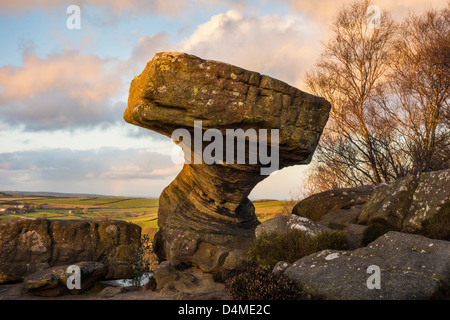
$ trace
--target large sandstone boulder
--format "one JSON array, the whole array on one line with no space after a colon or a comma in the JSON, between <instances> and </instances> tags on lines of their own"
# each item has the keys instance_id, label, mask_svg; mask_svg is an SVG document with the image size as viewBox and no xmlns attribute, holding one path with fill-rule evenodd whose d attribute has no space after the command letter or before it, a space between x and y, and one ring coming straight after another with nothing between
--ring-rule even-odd
<instances>
[{"instance_id":1,"label":"large sandstone boulder","mask_svg":"<svg viewBox=\"0 0 450 320\"><path fill-rule=\"evenodd\" d=\"M319 221L326 215L338 210L348 210L354 207L360 210L360 206L368 201L373 191L374 187L372 186L362 186L360 187L335 189L315 194L303 200L296 204L292 211L292 214L309 218L314 221ZM353 213L359 214L358 210L353 210ZM341 215L342 211L338 214Z\"/></svg>"},{"instance_id":2,"label":"large sandstone boulder","mask_svg":"<svg viewBox=\"0 0 450 320\"><path fill-rule=\"evenodd\" d=\"M428 221L439 215L444 216L450 216L450 169L423 173L421 173L418 185L414 192L409 210L405 217L403 224L404 230L411 231L420 230L424 225Z\"/></svg>"},{"instance_id":3,"label":"large sandstone boulder","mask_svg":"<svg viewBox=\"0 0 450 320\"><path fill-rule=\"evenodd\" d=\"M276 266L276 272L282 272L290 278L296 281L305 292L316 298L339 300L358 300L427 299L438 298L450 292L450 242L446 241L429 239L422 236L391 231L365 247L352 251L325 250L300 259L291 265L281 263ZM380 269L379 288L372 286L378 282L371 276L375 276L376 268Z\"/></svg>"},{"instance_id":4,"label":"large sandstone boulder","mask_svg":"<svg viewBox=\"0 0 450 320\"><path fill-rule=\"evenodd\" d=\"M108 271L105 277L110 279L123 278L133 278L132 264L136 256L140 242L141 228L136 225L122 221L49 220L45 219L6 219L0 221L0 283L15 281L21 281L28 275L54 266L67 265L83 261L101 262L107 266Z\"/></svg>"},{"instance_id":5,"label":"large sandstone boulder","mask_svg":"<svg viewBox=\"0 0 450 320\"><path fill-rule=\"evenodd\" d=\"M50 267L49 261L52 259L52 240L49 231L49 221L45 219L8 219L4 220L0 220L0 283L15 281L21 281L26 276L30 274Z\"/></svg>"},{"instance_id":6,"label":"large sandstone boulder","mask_svg":"<svg viewBox=\"0 0 450 320\"><path fill-rule=\"evenodd\" d=\"M68 289L67 282L72 273L67 272L69 265L53 267L36 272L26 277L23 282L25 291L33 295L47 297L54 297L69 294L76 295L87 291L107 274L107 268L103 263L84 261L69 266L78 266L80 270L80 289L74 288Z\"/></svg>"},{"instance_id":7,"label":"large sandstone boulder","mask_svg":"<svg viewBox=\"0 0 450 320\"><path fill-rule=\"evenodd\" d=\"M334 229L345 229L348 225L352 224L357 223L359 217L362 210L363 204L358 204L360 205L355 205L348 208L342 209L333 210L326 214L321 217L318 223Z\"/></svg>"},{"instance_id":8,"label":"large sandstone boulder","mask_svg":"<svg viewBox=\"0 0 450 320\"><path fill-rule=\"evenodd\" d=\"M253 205L247 197L256 184L263 180L273 170L292 165L309 163L328 118L330 105L326 100L303 92L276 79L221 62L206 60L183 53L158 53L147 65L143 72L132 81L129 94L128 106L124 114L125 121L160 133L171 138L175 129L182 129L193 137L190 142L179 138L174 138L184 149L187 160L178 176L162 193L159 200L158 224L161 230L155 237L155 250L161 259L192 264L210 270L216 262L227 261L228 253L236 253L236 249L245 249L254 236L254 230L258 223ZM244 163L233 161L216 161L211 164L195 162L195 132L202 134L213 128L225 147L228 130L256 130L259 143L264 132L258 130L267 129L267 148L274 146L272 155L279 154L270 164L265 160L250 161L256 154L249 152L251 139L246 140ZM234 151L242 151L242 145L234 150L215 150L224 155ZM200 147L202 153L210 145L203 140ZM202 121L201 126L196 125L195 121Z\"/></svg>"},{"instance_id":9,"label":"large sandstone boulder","mask_svg":"<svg viewBox=\"0 0 450 320\"><path fill-rule=\"evenodd\" d=\"M296 204L292 211L293 216L307 217L328 228L336 230L343 230L347 236L348 246L349 249L355 249L363 246L363 239L367 226L357 224L364 204L370 199L374 191L375 187L371 186L361 186L359 187L335 189L319 193L311 196L303 200Z\"/></svg>"},{"instance_id":10,"label":"large sandstone boulder","mask_svg":"<svg viewBox=\"0 0 450 320\"><path fill-rule=\"evenodd\" d=\"M387 224L394 227L401 229L405 215L408 213L412 199L412 196L418 184L418 178L414 175L408 175L389 184L383 183L377 186L368 202L362 207L361 213L358 219L358 223L368 224L377 223Z\"/></svg>"},{"instance_id":11,"label":"large sandstone boulder","mask_svg":"<svg viewBox=\"0 0 450 320\"><path fill-rule=\"evenodd\" d=\"M323 232L331 231L331 229L323 225L317 223L307 218L294 215L288 216L280 216L270 219L266 220L256 227L255 232L256 238L265 233L285 233L289 230L293 229L297 229L305 232L306 234L315 236L316 235Z\"/></svg>"},{"instance_id":12,"label":"large sandstone boulder","mask_svg":"<svg viewBox=\"0 0 450 320\"><path fill-rule=\"evenodd\" d=\"M195 267L179 270L169 261L164 261L156 268L153 275L156 285L155 291L156 289L161 295L179 296L181 293L181 297L184 297L196 294L202 294L217 291L223 291L223 284L215 282L212 274L206 274L201 270Z\"/></svg>"},{"instance_id":13,"label":"large sandstone boulder","mask_svg":"<svg viewBox=\"0 0 450 320\"><path fill-rule=\"evenodd\" d=\"M361 213L358 219L358 223L366 224L379 223L385 224L397 229L412 232L420 232L426 222L439 215L450 215L450 169L445 170L423 173L419 175L408 175L390 184L384 184L377 187L373 193L370 199L362 208Z\"/></svg>"},{"instance_id":14,"label":"large sandstone boulder","mask_svg":"<svg viewBox=\"0 0 450 320\"><path fill-rule=\"evenodd\" d=\"M279 216L265 221L256 227L255 231L255 235L257 238L266 233L277 233L282 234L292 229L296 229L304 231L306 234L314 236L324 232L329 232L333 230L343 230L346 236L348 245L347 249L355 249L363 246L363 239L365 231L368 227L364 225L360 225L348 222L348 212L352 212L352 210L336 210L332 213L338 215L334 221L339 221L342 225L334 222L330 224L331 228L329 227L327 223L320 220L319 222L315 222L307 218L292 214L288 216ZM353 217L352 221L357 218Z\"/></svg>"}]
</instances>

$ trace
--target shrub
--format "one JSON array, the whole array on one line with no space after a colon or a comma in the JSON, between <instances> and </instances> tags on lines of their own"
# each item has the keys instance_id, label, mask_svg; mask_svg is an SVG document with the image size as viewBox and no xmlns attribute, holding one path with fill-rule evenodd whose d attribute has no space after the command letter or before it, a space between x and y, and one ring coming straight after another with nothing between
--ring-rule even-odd
<instances>
[{"instance_id":1,"label":"shrub","mask_svg":"<svg viewBox=\"0 0 450 320\"><path fill-rule=\"evenodd\" d=\"M394 228L382 224L376 223L369 225L365 232L364 232L362 240L362 245L365 246L374 241L381 236L390 231L394 231Z\"/></svg>"},{"instance_id":2,"label":"shrub","mask_svg":"<svg viewBox=\"0 0 450 320\"><path fill-rule=\"evenodd\" d=\"M278 261L284 261L292 263L303 257L322 250L328 249L343 250L347 248L347 240L344 232L340 231L333 231L321 233L315 236L310 235L303 231L296 229L292 229L284 233L265 233L256 238L250 247L249 252L249 259L260 266L267 268L273 268Z\"/></svg>"},{"instance_id":3,"label":"shrub","mask_svg":"<svg viewBox=\"0 0 450 320\"><path fill-rule=\"evenodd\" d=\"M147 258L148 254L152 252L152 245L151 240L148 234L142 234L141 238L141 242L135 259L133 263L133 267L134 277L137 278L142 277L143 273L151 271L151 266L152 266L150 262Z\"/></svg>"},{"instance_id":4,"label":"shrub","mask_svg":"<svg viewBox=\"0 0 450 320\"><path fill-rule=\"evenodd\" d=\"M251 263L245 263L234 270L228 272L225 276L225 286L233 299L240 300L297 300L305 298L305 294L300 289L295 282L284 275L283 274L273 273L267 268L263 268Z\"/></svg>"},{"instance_id":5,"label":"shrub","mask_svg":"<svg viewBox=\"0 0 450 320\"><path fill-rule=\"evenodd\" d=\"M330 231L332 232L328 232L320 233L315 239L317 246L317 251L325 250L326 249L343 250L347 249L348 243L348 241L346 235L344 231Z\"/></svg>"},{"instance_id":6,"label":"shrub","mask_svg":"<svg viewBox=\"0 0 450 320\"><path fill-rule=\"evenodd\" d=\"M424 236L429 238L443 240L450 241L450 205L446 205L440 213L424 223L422 232L420 233Z\"/></svg>"}]
</instances>

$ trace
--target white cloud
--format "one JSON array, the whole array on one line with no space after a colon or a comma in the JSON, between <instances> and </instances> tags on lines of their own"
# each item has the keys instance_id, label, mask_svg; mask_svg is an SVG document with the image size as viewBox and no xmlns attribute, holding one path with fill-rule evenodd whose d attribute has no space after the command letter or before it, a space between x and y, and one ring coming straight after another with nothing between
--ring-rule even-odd
<instances>
[{"instance_id":1,"label":"white cloud","mask_svg":"<svg viewBox=\"0 0 450 320\"><path fill-rule=\"evenodd\" d=\"M139 149L122 150L109 148L98 150L85 150L53 149L33 151L26 151L11 153L0 153L0 190L25 190L34 191L57 190L63 192L96 193L122 195L137 195L158 196L163 187L171 182L181 169L170 162L170 156L166 156L150 151ZM124 190L112 190L112 186L120 184L129 186ZM148 185L154 185L155 189L150 189L141 190L144 182ZM153 193L149 195L149 190Z\"/></svg>"},{"instance_id":2,"label":"white cloud","mask_svg":"<svg viewBox=\"0 0 450 320\"><path fill-rule=\"evenodd\" d=\"M0 120L12 126L22 125L28 130L53 130L61 128L73 128L93 125L103 122L112 122L120 119L121 113L119 109L124 107L115 102L112 98L120 93L122 81L114 71L114 60L104 59L74 51L63 51L65 52L50 55L44 58L39 58L33 53L24 53L23 66L17 67L6 66L0 68Z\"/></svg>"},{"instance_id":3,"label":"white cloud","mask_svg":"<svg viewBox=\"0 0 450 320\"><path fill-rule=\"evenodd\" d=\"M307 20L295 15L269 15L263 16L245 15L235 9L212 16L209 21L199 25L189 37L180 43L174 45L170 44L168 33L160 33L149 36L142 36L134 49L130 59L122 64L123 70L133 70L134 75L140 74L148 61L150 61L157 52L166 51L178 51L193 54L205 59L218 60L274 77L298 87L306 70L312 66L321 50L320 38L322 33L311 20Z\"/></svg>"},{"instance_id":4,"label":"white cloud","mask_svg":"<svg viewBox=\"0 0 450 320\"><path fill-rule=\"evenodd\" d=\"M156 168L158 169L149 168L148 165L142 164L133 163L131 164L111 164L107 170L97 175L98 179L118 179L122 180L141 179L155 179L174 178L182 170L182 166L173 165L169 167L165 168ZM94 177L96 173L91 173L90 177ZM166 158L165 156L160 158Z\"/></svg>"},{"instance_id":5,"label":"white cloud","mask_svg":"<svg viewBox=\"0 0 450 320\"><path fill-rule=\"evenodd\" d=\"M320 32L316 32L312 22L293 15L268 15L264 16L244 15L237 11L233 10L213 16L208 22L200 25L189 38L177 47L178 51L187 52L206 59L211 59L226 62L251 70L272 76L296 86L300 84L303 74L313 63L320 49Z\"/></svg>"},{"instance_id":6,"label":"white cloud","mask_svg":"<svg viewBox=\"0 0 450 320\"><path fill-rule=\"evenodd\" d=\"M148 36L141 36L132 51L130 57L126 60L121 62L118 68L118 72L123 75L126 75L130 80L141 73L145 67L148 61L150 61L156 53L161 52L167 52L176 50L174 45L170 44L169 38L169 34L166 32L161 32Z\"/></svg>"},{"instance_id":7,"label":"white cloud","mask_svg":"<svg viewBox=\"0 0 450 320\"><path fill-rule=\"evenodd\" d=\"M119 17L126 17L143 15L158 14L174 17L178 17L189 11L202 10L208 10L220 6L231 6L237 8L241 8L246 6L246 1L236 0L143 0L87 0L71 2L63 2L59 0L41 0L37 1L21 0L0 0L0 11L10 13L20 13L35 10L48 10L65 8L72 4L79 5L82 9L86 5L99 9L103 14L107 14L113 20Z\"/></svg>"},{"instance_id":8,"label":"white cloud","mask_svg":"<svg viewBox=\"0 0 450 320\"><path fill-rule=\"evenodd\" d=\"M82 6L87 5L97 8L109 9L114 14L122 14L127 12L134 14L152 13L167 14L171 15L179 12L188 4L183 0L173 0L169 1L163 0L83 0L85 1L73 3ZM8 0L0 0L0 9L9 12L21 12L39 9L47 9L58 8L62 6L68 6L72 3L63 3L59 0L41 0L37 1L21 0L10 1Z\"/></svg>"}]
</instances>

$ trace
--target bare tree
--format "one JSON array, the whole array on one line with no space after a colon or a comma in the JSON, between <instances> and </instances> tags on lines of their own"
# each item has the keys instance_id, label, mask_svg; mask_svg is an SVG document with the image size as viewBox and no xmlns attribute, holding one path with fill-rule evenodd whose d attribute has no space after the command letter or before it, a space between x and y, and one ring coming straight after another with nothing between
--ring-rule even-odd
<instances>
[{"instance_id":1,"label":"bare tree","mask_svg":"<svg viewBox=\"0 0 450 320\"><path fill-rule=\"evenodd\" d=\"M368 8L373 5L371 0L362 0L353 3L341 10L331 25L333 38L324 45L324 50L314 69L306 75L306 84L309 90L318 95L326 98L331 103L332 107L330 118L317 151L317 169L328 176L328 181L336 181L330 177L334 176L338 181L337 186L353 186L363 184L375 184L396 176L395 170L389 167L390 163L387 159L396 158L385 154L391 150L383 140L392 132L387 132L387 127L382 127L386 132L380 136L380 123L388 119L380 114L375 108L374 97L380 95L385 89L382 79L388 68L396 25L387 12L381 12L379 28L372 28L368 23ZM388 150L380 149L381 145Z\"/></svg>"},{"instance_id":2,"label":"bare tree","mask_svg":"<svg viewBox=\"0 0 450 320\"><path fill-rule=\"evenodd\" d=\"M447 8L440 10L430 10L421 15L410 15L400 26L398 39L395 46L395 55L392 61L392 70L389 74L389 84L393 97L386 99L382 105L396 121L396 129L403 138L404 143L403 147L404 151L412 160L414 172L437 170L447 167L450 154L450 130L449 108L450 86L450 2Z\"/></svg>"},{"instance_id":3,"label":"bare tree","mask_svg":"<svg viewBox=\"0 0 450 320\"><path fill-rule=\"evenodd\" d=\"M368 26L368 10L372 5L372 0L359 0L340 10L330 27L334 37L324 45L324 50L314 68L306 76L306 85L314 94L325 97L332 105L329 120L317 149L307 180L306 188L312 193L340 187L349 187L398 179L410 172L435 170L448 166L449 158L449 53L449 8L440 11L431 10L420 16L411 15L400 25L396 24L387 12L381 12L379 29Z\"/></svg>"}]
</instances>

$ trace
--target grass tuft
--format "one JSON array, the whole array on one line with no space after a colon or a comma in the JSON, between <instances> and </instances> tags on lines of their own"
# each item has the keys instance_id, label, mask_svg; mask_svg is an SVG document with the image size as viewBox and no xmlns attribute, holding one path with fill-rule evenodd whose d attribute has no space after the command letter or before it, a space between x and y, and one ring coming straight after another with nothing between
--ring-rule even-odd
<instances>
[{"instance_id":1,"label":"grass tuft","mask_svg":"<svg viewBox=\"0 0 450 320\"><path fill-rule=\"evenodd\" d=\"M303 257L322 250L328 249L343 250L347 248L347 239L344 231L332 231L321 233L316 236L310 235L303 231L296 229L292 229L284 233L265 233L256 238L249 249L249 259L258 265L265 268L273 268L278 261L284 261L292 263Z\"/></svg>"}]
</instances>

